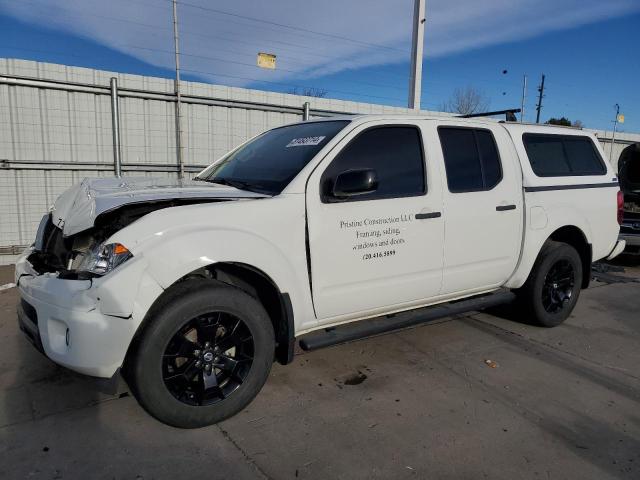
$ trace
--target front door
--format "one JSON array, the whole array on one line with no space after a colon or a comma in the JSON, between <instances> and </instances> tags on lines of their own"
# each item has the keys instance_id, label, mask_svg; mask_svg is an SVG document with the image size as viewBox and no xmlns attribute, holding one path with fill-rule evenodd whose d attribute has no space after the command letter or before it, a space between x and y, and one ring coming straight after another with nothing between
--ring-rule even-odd
<instances>
[{"instance_id":1,"label":"front door","mask_svg":"<svg viewBox=\"0 0 640 480\"><path fill-rule=\"evenodd\" d=\"M440 173L424 150L422 130L418 124L372 124L359 127L348 135L332 153L327 156L310 177L307 189L308 231L313 300L316 314L321 323L330 323L368 314L373 315L418 304L440 293L441 285L444 226L441 214L442 203ZM342 173L373 169L379 184L374 192L339 198L333 196L336 179Z\"/></svg>"}]
</instances>

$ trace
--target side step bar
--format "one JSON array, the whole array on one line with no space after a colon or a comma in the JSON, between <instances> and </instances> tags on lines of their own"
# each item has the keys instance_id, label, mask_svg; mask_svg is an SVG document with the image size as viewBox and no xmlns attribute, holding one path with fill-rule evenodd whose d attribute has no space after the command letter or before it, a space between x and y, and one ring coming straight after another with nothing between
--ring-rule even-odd
<instances>
[{"instance_id":1,"label":"side step bar","mask_svg":"<svg viewBox=\"0 0 640 480\"><path fill-rule=\"evenodd\" d=\"M488 295L478 296L443 304L421 308L388 316L376 317L368 320L356 321L336 327L312 332L301 337L299 344L303 350L310 351L333 345L344 343L433 321L449 316L487 308L507 303L513 301L515 296L511 291L502 290Z\"/></svg>"}]
</instances>

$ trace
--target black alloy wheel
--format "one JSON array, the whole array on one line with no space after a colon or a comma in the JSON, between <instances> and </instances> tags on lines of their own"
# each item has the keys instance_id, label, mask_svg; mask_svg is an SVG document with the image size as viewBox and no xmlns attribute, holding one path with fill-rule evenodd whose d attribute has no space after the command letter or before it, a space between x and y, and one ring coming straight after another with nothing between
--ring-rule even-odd
<instances>
[{"instance_id":1,"label":"black alloy wheel","mask_svg":"<svg viewBox=\"0 0 640 480\"><path fill-rule=\"evenodd\" d=\"M245 291L221 282L197 277L179 282L166 290L150 309L126 358L123 372L132 392L145 410L162 422L180 428L199 428L219 422L241 411L256 397L267 379L274 360L275 336L272 321L260 301Z\"/></svg>"},{"instance_id":2,"label":"black alloy wheel","mask_svg":"<svg viewBox=\"0 0 640 480\"><path fill-rule=\"evenodd\" d=\"M583 279L583 261L575 248L571 245L561 242L547 240L543 246L530 272L529 276L523 286L515 291L516 295L515 313L518 319L545 327L554 327L560 324L570 316L579 298Z\"/></svg>"},{"instance_id":3,"label":"black alloy wheel","mask_svg":"<svg viewBox=\"0 0 640 480\"><path fill-rule=\"evenodd\" d=\"M254 339L248 327L241 319L230 313L221 311L214 311L191 319L175 333L166 346L162 361L162 375L165 386L176 399L190 406L205 406L217 403L232 395L244 382L252 366L254 355Z\"/></svg>"},{"instance_id":4,"label":"black alloy wheel","mask_svg":"<svg viewBox=\"0 0 640 480\"><path fill-rule=\"evenodd\" d=\"M546 312L553 314L557 313L565 307L571 300L575 285L575 271L571 262L565 259L561 259L554 263L545 278L542 290L542 298L543 306Z\"/></svg>"}]
</instances>

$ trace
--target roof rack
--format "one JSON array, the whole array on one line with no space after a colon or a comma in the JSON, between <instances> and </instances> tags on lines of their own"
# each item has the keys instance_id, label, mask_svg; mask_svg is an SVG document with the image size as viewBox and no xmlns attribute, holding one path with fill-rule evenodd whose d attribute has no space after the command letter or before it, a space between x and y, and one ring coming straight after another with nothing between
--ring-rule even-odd
<instances>
[{"instance_id":1,"label":"roof rack","mask_svg":"<svg viewBox=\"0 0 640 480\"><path fill-rule=\"evenodd\" d=\"M521 112L521 109L510 109L495 111L475 113L460 115L461 118L465 118L484 117L499 115L504 114L506 121L518 121L515 114Z\"/></svg>"}]
</instances>

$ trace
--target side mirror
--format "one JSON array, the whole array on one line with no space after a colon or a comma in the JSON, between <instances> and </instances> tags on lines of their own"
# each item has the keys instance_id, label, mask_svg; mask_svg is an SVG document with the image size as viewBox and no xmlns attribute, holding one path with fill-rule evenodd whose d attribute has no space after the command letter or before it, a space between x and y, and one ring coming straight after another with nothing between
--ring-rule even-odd
<instances>
[{"instance_id":1,"label":"side mirror","mask_svg":"<svg viewBox=\"0 0 640 480\"><path fill-rule=\"evenodd\" d=\"M341 173L337 176L332 189L332 195L336 198L342 199L365 194L371 193L377 190L378 186L378 178L375 170L371 169L359 169L357 170L349 170Z\"/></svg>"}]
</instances>

